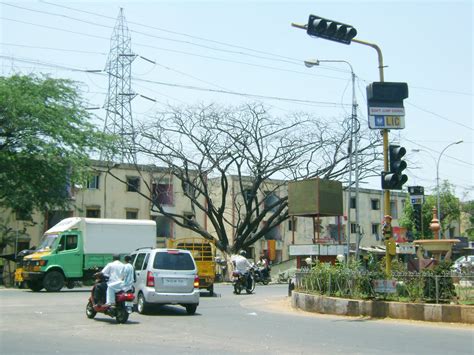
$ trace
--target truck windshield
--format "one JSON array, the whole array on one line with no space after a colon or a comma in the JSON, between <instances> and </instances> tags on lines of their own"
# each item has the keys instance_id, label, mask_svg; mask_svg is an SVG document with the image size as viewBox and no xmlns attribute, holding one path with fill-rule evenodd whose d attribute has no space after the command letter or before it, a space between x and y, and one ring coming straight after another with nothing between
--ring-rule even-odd
<instances>
[{"instance_id":1,"label":"truck windshield","mask_svg":"<svg viewBox=\"0 0 474 355\"><path fill-rule=\"evenodd\" d=\"M44 235L39 245L36 250L39 250L50 249L54 242L59 236L58 234L47 234L49 235Z\"/></svg>"}]
</instances>

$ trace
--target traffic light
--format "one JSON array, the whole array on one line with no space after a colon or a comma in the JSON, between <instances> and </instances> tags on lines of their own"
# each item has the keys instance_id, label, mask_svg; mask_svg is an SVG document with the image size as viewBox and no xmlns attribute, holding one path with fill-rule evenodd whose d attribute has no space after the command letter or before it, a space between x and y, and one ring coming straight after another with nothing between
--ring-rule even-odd
<instances>
[{"instance_id":1,"label":"traffic light","mask_svg":"<svg viewBox=\"0 0 474 355\"><path fill-rule=\"evenodd\" d=\"M351 26L331 20L325 19L321 17L313 15L310 15L308 20L307 31L307 35L314 36L341 43L350 44L352 39L357 35L357 30Z\"/></svg>"},{"instance_id":2,"label":"traffic light","mask_svg":"<svg viewBox=\"0 0 474 355\"><path fill-rule=\"evenodd\" d=\"M417 232L422 233L422 205L415 205L413 206L414 214L413 212L414 222L414 226Z\"/></svg>"},{"instance_id":3,"label":"traffic light","mask_svg":"<svg viewBox=\"0 0 474 355\"><path fill-rule=\"evenodd\" d=\"M406 149L397 145L389 145L389 172L382 172L382 189L397 190L401 190L403 185L408 181L407 175L401 173L405 170L407 166L406 162L401 159L406 153Z\"/></svg>"}]
</instances>

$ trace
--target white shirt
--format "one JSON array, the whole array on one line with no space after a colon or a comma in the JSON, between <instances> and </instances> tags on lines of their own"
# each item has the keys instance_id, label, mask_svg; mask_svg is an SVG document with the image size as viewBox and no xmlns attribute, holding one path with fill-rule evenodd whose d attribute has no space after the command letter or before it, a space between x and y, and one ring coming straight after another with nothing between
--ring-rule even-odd
<instances>
[{"instance_id":1,"label":"white shirt","mask_svg":"<svg viewBox=\"0 0 474 355\"><path fill-rule=\"evenodd\" d=\"M108 282L108 285L115 283L122 280L123 278L124 265L121 261L117 260L116 260L112 262L111 262L106 265L102 271L103 274L109 278L107 284Z\"/></svg>"},{"instance_id":2,"label":"white shirt","mask_svg":"<svg viewBox=\"0 0 474 355\"><path fill-rule=\"evenodd\" d=\"M231 261L233 261L235 265L236 270L237 270L242 273L246 273L252 266L248 260L243 256L239 255L234 255L231 257Z\"/></svg>"}]
</instances>

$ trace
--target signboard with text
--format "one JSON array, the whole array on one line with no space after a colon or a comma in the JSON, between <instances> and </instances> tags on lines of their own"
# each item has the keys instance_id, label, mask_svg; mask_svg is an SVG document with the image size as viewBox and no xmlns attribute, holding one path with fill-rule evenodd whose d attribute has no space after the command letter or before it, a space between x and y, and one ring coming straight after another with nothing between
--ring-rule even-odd
<instances>
[{"instance_id":1,"label":"signboard with text","mask_svg":"<svg viewBox=\"0 0 474 355\"><path fill-rule=\"evenodd\" d=\"M403 107L369 107L369 128L374 129L405 129L405 111Z\"/></svg>"}]
</instances>

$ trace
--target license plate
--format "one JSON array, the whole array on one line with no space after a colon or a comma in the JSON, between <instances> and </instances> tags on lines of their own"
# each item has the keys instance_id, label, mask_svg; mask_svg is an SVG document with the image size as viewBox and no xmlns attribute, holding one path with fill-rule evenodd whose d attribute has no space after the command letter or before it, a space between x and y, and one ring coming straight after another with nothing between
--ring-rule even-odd
<instances>
[{"instance_id":1,"label":"license plate","mask_svg":"<svg viewBox=\"0 0 474 355\"><path fill-rule=\"evenodd\" d=\"M167 286L182 286L186 285L186 280L184 279L175 279L165 278L163 281L164 285Z\"/></svg>"}]
</instances>

